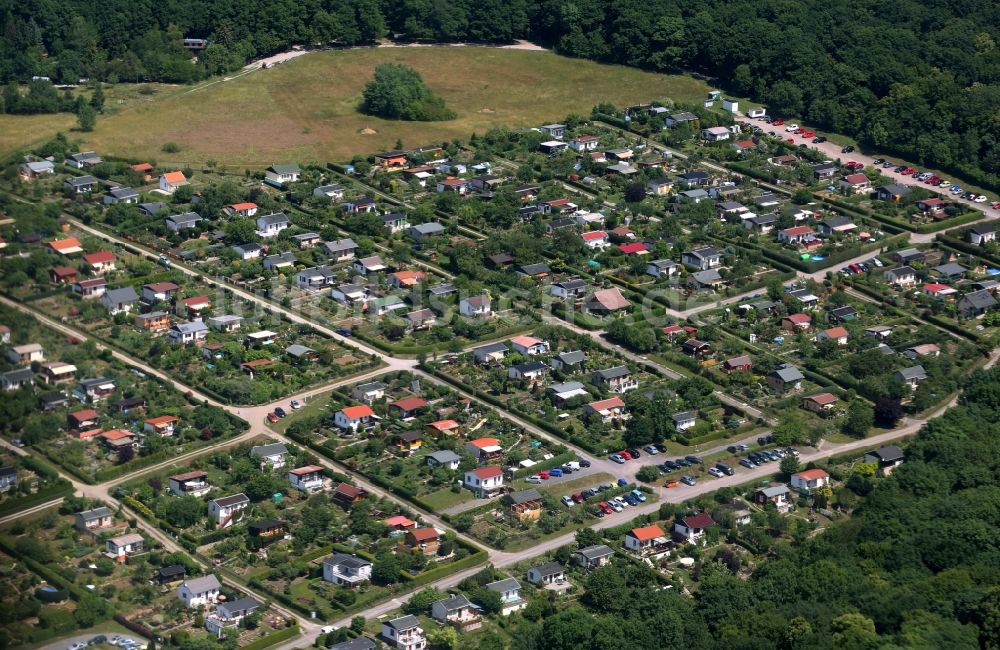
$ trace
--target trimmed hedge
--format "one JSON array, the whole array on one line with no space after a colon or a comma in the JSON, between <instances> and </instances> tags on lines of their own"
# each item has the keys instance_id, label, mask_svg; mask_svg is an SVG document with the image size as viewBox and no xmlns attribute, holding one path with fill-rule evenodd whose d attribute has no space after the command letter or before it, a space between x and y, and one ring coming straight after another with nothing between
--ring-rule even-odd
<instances>
[{"instance_id":1,"label":"trimmed hedge","mask_svg":"<svg viewBox=\"0 0 1000 650\"><path fill-rule=\"evenodd\" d=\"M288 639L299 636L300 630L293 620L290 626L284 629L268 635L243 646L241 650L261 650L272 646Z\"/></svg>"},{"instance_id":2,"label":"trimmed hedge","mask_svg":"<svg viewBox=\"0 0 1000 650\"><path fill-rule=\"evenodd\" d=\"M67 496L72 494L73 490L72 485L68 482L63 480L46 487L33 494L7 501L0 505L0 517L11 513L26 510L46 502Z\"/></svg>"}]
</instances>

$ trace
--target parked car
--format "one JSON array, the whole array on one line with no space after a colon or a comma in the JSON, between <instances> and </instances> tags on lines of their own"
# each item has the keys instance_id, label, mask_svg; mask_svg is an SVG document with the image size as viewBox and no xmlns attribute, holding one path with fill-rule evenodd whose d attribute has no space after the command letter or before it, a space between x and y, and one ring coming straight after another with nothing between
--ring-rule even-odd
<instances>
[{"instance_id":1,"label":"parked car","mask_svg":"<svg viewBox=\"0 0 1000 650\"><path fill-rule=\"evenodd\" d=\"M738 453L739 449L738 445L731 445L726 448L729 453L734 453L732 454Z\"/></svg>"},{"instance_id":2,"label":"parked car","mask_svg":"<svg viewBox=\"0 0 1000 650\"><path fill-rule=\"evenodd\" d=\"M567 507L572 507L576 504L575 503L572 497L567 495L568 496L563 496L561 499L562 503Z\"/></svg>"},{"instance_id":3,"label":"parked car","mask_svg":"<svg viewBox=\"0 0 1000 650\"><path fill-rule=\"evenodd\" d=\"M623 450L617 453L624 459L627 460L632 460L633 457L629 450Z\"/></svg>"},{"instance_id":4,"label":"parked car","mask_svg":"<svg viewBox=\"0 0 1000 650\"><path fill-rule=\"evenodd\" d=\"M823 136L817 136L811 141L814 143L818 144L823 143L827 141L827 138Z\"/></svg>"},{"instance_id":5,"label":"parked car","mask_svg":"<svg viewBox=\"0 0 1000 650\"><path fill-rule=\"evenodd\" d=\"M687 467L691 465L691 463L685 459L683 458L678 458L674 460L674 463L681 467Z\"/></svg>"},{"instance_id":6,"label":"parked car","mask_svg":"<svg viewBox=\"0 0 1000 650\"><path fill-rule=\"evenodd\" d=\"M540 476L536 474L537 475L532 475L526 478L526 482L534 484L539 484L543 481L542 480Z\"/></svg>"},{"instance_id":7,"label":"parked car","mask_svg":"<svg viewBox=\"0 0 1000 650\"><path fill-rule=\"evenodd\" d=\"M302 406L300 401L298 400L291 400L290 404L290 408L293 410L297 410L298 409Z\"/></svg>"},{"instance_id":8,"label":"parked car","mask_svg":"<svg viewBox=\"0 0 1000 650\"><path fill-rule=\"evenodd\" d=\"M602 484L598 486L598 491L603 492L612 489L612 486L609 484Z\"/></svg>"},{"instance_id":9,"label":"parked car","mask_svg":"<svg viewBox=\"0 0 1000 650\"><path fill-rule=\"evenodd\" d=\"M977 203L985 203L988 201L988 197L985 195L979 195L973 200Z\"/></svg>"},{"instance_id":10,"label":"parked car","mask_svg":"<svg viewBox=\"0 0 1000 650\"><path fill-rule=\"evenodd\" d=\"M637 506L639 502L631 493L627 493L621 497L629 506Z\"/></svg>"},{"instance_id":11,"label":"parked car","mask_svg":"<svg viewBox=\"0 0 1000 650\"><path fill-rule=\"evenodd\" d=\"M610 505L606 502L602 501L598 505L604 514L612 514L613 511Z\"/></svg>"},{"instance_id":12,"label":"parked car","mask_svg":"<svg viewBox=\"0 0 1000 650\"><path fill-rule=\"evenodd\" d=\"M784 125L784 120L782 119L775 119L770 123L774 126L780 126Z\"/></svg>"},{"instance_id":13,"label":"parked car","mask_svg":"<svg viewBox=\"0 0 1000 650\"><path fill-rule=\"evenodd\" d=\"M350 328L340 327L335 330L336 333L344 337L352 337L352 331Z\"/></svg>"},{"instance_id":14,"label":"parked car","mask_svg":"<svg viewBox=\"0 0 1000 650\"><path fill-rule=\"evenodd\" d=\"M578 462L581 468L587 468L591 467L591 463L589 460L583 459L579 459Z\"/></svg>"},{"instance_id":15,"label":"parked car","mask_svg":"<svg viewBox=\"0 0 1000 650\"><path fill-rule=\"evenodd\" d=\"M616 453L609 456L609 459L614 462L619 464L623 464L626 462L625 458L621 455Z\"/></svg>"},{"instance_id":16,"label":"parked car","mask_svg":"<svg viewBox=\"0 0 1000 650\"><path fill-rule=\"evenodd\" d=\"M756 466L749 458L744 458L739 461L739 464L749 469L755 468Z\"/></svg>"},{"instance_id":17,"label":"parked car","mask_svg":"<svg viewBox=\"0 0 1000 650\"><path fill-rule=\"evenodd\" d=\"M720 478L724 475L722 471L715 467L710 467L707 471L712 477Z\"/></svg>"},{"instance_id":18,"label":"parked car","mask_svg":"<svg viewBox=\"0 0 1000 650\"><path fill-rule=\"evenodd\" d=\"M714 466L724 474L728 476L731 476L735 474L735 470L734 470L729 466L723 463L718 463Z\"/></svg>"},{"instance_id":19,"label":"parked car","mask_svg":"<svg viewBox=\"0 0 1000 650\"><path fill-rule=\"evenodd\" d=\"M798 125L793 123L785 127L785 131L790 133L795 132L799 129Z\"/></svg>"},{"instance_id":20,"label":"parked car","mask_svg":"<svg viewBox=\"0 0 1000 650\"><path fill-rule=\"evenodd\" d=\"M814 131L808 130L801 134L803 138L814 138L816 135Z\"/></svg>"},{"instance_id":21,"label":"parked car","mask_svg":"<svg viewBox=\"0 0 1000 650\"><path fill-rule=\"evenodd\" d=\"M281 407L277 407L274 409L274 413L280 418L284 418L287 414L285 410Z\"/></svg>"},{"instance_id":22,"label":"parked car","mask_svg":"<svg viewBox=\"0 0 1000 650\"><path fill-rule=\"evenodd\" d=\"M700 457L692 455L689 455L685 457L685 459L692 464L703 464L703 460Z\"/></svg>"},{"instance_id":23,"label":"parked car","mask_svg":"<svg viewBox=\"0 0 1000 650\"><path fill-rule=\"evenodd\" d=\"M627 450L628 454L630 455L632 459L637 459L641 457L641 453L638 449L630 448L628 449Z\"/></svg>"},{"instance_id":24,"label":"parked car","mask_svg":"<svg viewBox=\"0 0 1000 650\"><path fill-rule=\"evenodd\" d=\"M564 476L563 475L563 471L558 468L554 468L547 471L549 476L555 478Z\"/></svg>"},{"instance_id":25,"label":"parked car","mask_svg":"<svg viewBox=\"0 0 1000 650\"><path fill-rule=\"evenodd\" d=\"M886 169L891 168L895 165L891 161L887 161L882 164L882 167Z\"/></svg>"},{"instance_id":26,"label":"parked car","mask_svg":"<svg viewBox=\"0 0 1000 650\"><path fill-rule=\"evenodd\" d=\"M670 471L674 471L681 468L680 467L680 466L676 464L676 462L670 460L663 462L663 465L667 467Z\"/></svg>"},{"instance_id":27,"label":"parked car","mask_svg":"<svg viewBox=\"0 0 1000 650\"><path fill-rule=\"evenodd\" d=\"M625 479L620 477L617 481L617 485L620 487L625 487L630 483Z\"/></svg>"},{"instance_id":28,"label":"parked car","mask_svg":"<svg viewBox=\"0 0 1000 650\"><path fill-rule=\"evenodd\" d=\"M547 471L543 471L538 473L538 475L540 479L544 480L548 480L551 476L549 472Z\"/></svg>"},{"instance_id":29,"label":"parked car","mask_svg":"<svg viewBox=\"0 0 1000 650\"><path fill-rule=\"evenodd\" d=\"M882 158L877 158L873 160L873 164L876 165L881 165L886 161Z\"/></svg>"},{"instance_id":30,"label":"parked car","mask_svg":"<svg viewBox=\"0 0 1000 650\"><path fill-rule=\"evenodd\" d=\"M624 509L622 505L616 500L612 500L608 502L608 506L615 512L622 512Z\"/></svg>"},{"instance_id":31,"label":"parked car","mask_svg":"<svg viewBox=\"0 0 1000 650\"><path fill-rule=\"evenodd\" d=\"M650 455L656 455L660 452L655 445L651 444L644 447L643 446L643 450Z\"/></svg>"},{"instance_id":32,"label":"parked car","mask_svg":"<svg viewBox=\"0 0 1000 650\"><path fill-rule=\"evenodd\" d=\"M842 154L851 153L855 151L855 147L850 145L849 145L842 148L841 151Z\"/></svg>"},{"instance_id":33,"label":"parked car","mask_svg":"<svg viewBox=\"0 0 1000 650\"><path fill-rule=\"evenodd\" d=\"M680 486L680 482L679 481L675 479L670 479L672 480L668 480L665 484L664 487L669 488L675 488Z\"/></svg>"},{"instance_id":34,"label":"parked car","mask_svg":"<svg viewBox=\"0 0 1000 650\"><path fill-rule=\"evenodd\" d=\"M583 493L577 493L572 495L571 496L571 500L572 499L574 503L582 503L585 499L582 494Z\"/></svg>"},{"instance_id":35,"label":"parked car","mask_svg":"<svg viewBox=\"0 0 1000 650\"><path fill-rule=\"evenodd\" d=\"M278 422L280 418L273 412L270 412L266 417L269 423L274 423Z\"/></svg>"},{"instance_id":36,"label":"parked car","mask_svg":"<svg viewBox=\"0 0 1000 650\"><path fill-rule=\"evenodd\" d=\"M637 499L641 502L645 502L647 499L646 495L642 491L637 488L632 490L631 494Z\"/></svg>"},{"instance_id":37,"label":"parked car","mask_svg":"<svg viewBox=\"0 0 1000 650\"><path fill-rule=\"evenodd\" d=\"M680 478L681 482L689 486L693 486L697 484L695 478L689 475L685 475Z\"/></svg>"}]
</instances>

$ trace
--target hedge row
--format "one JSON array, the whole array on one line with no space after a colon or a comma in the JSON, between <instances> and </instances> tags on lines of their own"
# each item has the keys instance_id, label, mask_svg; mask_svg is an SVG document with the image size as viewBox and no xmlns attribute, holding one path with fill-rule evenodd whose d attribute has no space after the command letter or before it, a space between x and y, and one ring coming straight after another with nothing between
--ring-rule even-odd
<instances>
[{"instance_id":1,"label":"hedge row","mask_svg":"<svg viewBox=\"0 0 1000 650\"><path fill-rule=\"evenodd\" d=\"M256 640L242 647L241 650L261 650L272 646L281 642L299 635L300 631L293 619L290 625L286 628Z\"/></svg>"},{"instance_id":2,"label":"hedge row","mask_svg":"<svg viewBox=\"0 0 1000 650\"><path fill-rule=\"evenodd\" d=\"M432 569L423 572L412 578L408 583L409 586L414 587L420 586L437 580L444 575L449 575L456 572L479 565L488 559L486 551L477 548L473 553L461 559L449 564L441 565ZM457 539L456 543L466 548L476 548L466 544L461 539Z\"/></svg>"},{"instance_id":3,"label":"hedge row","mask_svg":"<svg viewBox=\"0 0 1000 650\"><path fill-rule=\"evenodd\" d=\"M0 505L0 517L11 513L26 510L46 502L67 496L73 493L72 485L63 479L54 484L47 486L32 494L6 501Z\"/></svg>"},{"instance_id":4,"label":"hedge row","mask_svg":"<svg viewBox=\"0 0 1000 650\"><path fill-rule=\"evenodd\" d=\"M352 337L394 356L408 356L416 357L422 354L426 355L448 351L452 341L420 345L396 345L388 343L378 338L372 337L363 332L352 332ZM488 340L508 338L525 332L537 327L538 323L533 325L513 325L490 333L487 338L481 339L472 343L480 343Z\"/></svg>"},{"instance_id":5,"label":"hedge row","mask_svg":"<svg viewBox=\"0 0 1000 650\"><path fill-rule=\"evenodd\" d=\"M981 247L951 236L950 233L941 233L937 235L937 240L943 244L964 253L986 260L995 265L1000 266L1000 259L988 253Z\"/></svg>"},{"instance_id":6,"label":"hedge row","mask_svg":"<svg viewBox=\"0 0 1000 650\"><path fill-rule=\"evenodd\" d=\"M113 620L133 632L149 639L154 640L159 638L158 635L148 628L131 620L120 614L115 614Z\"/></svg>"}]
</instances>

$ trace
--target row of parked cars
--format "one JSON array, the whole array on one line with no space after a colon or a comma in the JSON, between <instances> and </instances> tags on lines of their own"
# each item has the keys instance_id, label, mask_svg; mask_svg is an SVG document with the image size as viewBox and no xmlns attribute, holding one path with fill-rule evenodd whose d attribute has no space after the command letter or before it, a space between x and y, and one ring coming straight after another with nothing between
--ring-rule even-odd
<instances>
[{"instance_id":1,"label":"row of parked cars","mask_svg":"<svg viewBox=\"0 0 1000 650\"><path fill-rule=\"evenodd\" d=\"M757 467L769 462L778 461L790 455L798 456L799 452L791 447L787 449L768 449L750 452L746 457L742 458L739 462L740 465L750 469Z\"/></svg>"},{"instance_id":2,"label":"row of parked cars","mask_svg":"<svg viewBox=\"0 0 1000 650\"><path fill-rule=\"evenodd\" d=\"M286 417L288 414L286 410L281 407L276 407L273 412L268 414L267 418L270 423L275 423L280 419ZM297 400L292 400L290 404L290 410L296 410L301 408L301 403Z\"/></svg>"},{"instance_id":3,"label":"row of parked cars","mask_svg":"<svg viewBox=\"0 0 1000 650\"><path fill-rule=\"evenodd\" d=\"M109 638L104 635L98 635L85 642L77 642L68 646L66 650L83 650L89 646L95 646L108 644L122 648L125 650L141 650L147 647L146 642L137 640L126 636L121 636L116 634Z\"/></svg>"},{"instance_id":4,"label":"row of parked cars","mask_svg":"<svg viewBox=\"0 0 1000 650\"><path fill-rule=\"evenodd\" d=\"M529 483L537 484L552 478L557 478L591 467L591 462L585 459L579 459L575 461L568 462L561 467L549 469L530 476L525 480Z\"/></svg>"}]
</instances>

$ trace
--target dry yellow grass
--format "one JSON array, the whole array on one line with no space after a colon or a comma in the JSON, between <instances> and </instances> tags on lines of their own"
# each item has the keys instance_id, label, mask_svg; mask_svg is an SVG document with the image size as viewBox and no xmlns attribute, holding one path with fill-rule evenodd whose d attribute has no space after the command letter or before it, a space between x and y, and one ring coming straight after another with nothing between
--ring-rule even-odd
<instances>
[{"instance_id":1,"label":"dry yellow grass","mask_svg":"<svg viewBox=\"0 0 1000 650\"><path fill-rule=\"evenodd\" d=\"M531 126L562 118L570 112L588 114L594 104L607 101L618 105L667 98L687 100L703 97L708 87L688 77L661 75L567 58L544 52L474 47L364 49L308 54L270 69L250 73L232 80L211 82L195 88L162 88L155 98L134 96L111 107L116 113L101 117L93 134L76 133L86 147L105 154L175 163L202 163L210 158L225 166L258 167L281 161L332 161L391 147L401 138L406 147L470 136L498 125ZM454 121L430 123L391 122L358 114L356 109L364 84L370 79L378 62L400 62L415 68L460 116ZM166 142L175 142L183 148L177 155L160 152ZM29 142L40 140L38 127Z\"/></svg>"},{"instance_id":2,"label":"dry yellow grass","mask_svg":"<svg viewBox=\"0 0 1000 650\"><path fill-rule=\"evenodd\" d=\"M21 148L40 144L59 131L67 131L76 124L75 116L68 114L23 115L0 115L0 156L4 156L13 151Z\"/></svg>"}]
</instances>

